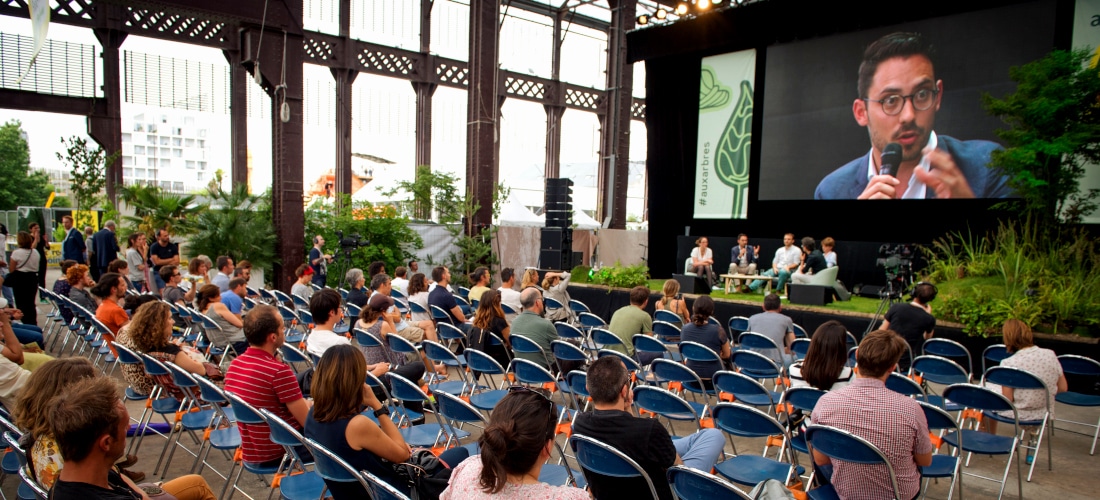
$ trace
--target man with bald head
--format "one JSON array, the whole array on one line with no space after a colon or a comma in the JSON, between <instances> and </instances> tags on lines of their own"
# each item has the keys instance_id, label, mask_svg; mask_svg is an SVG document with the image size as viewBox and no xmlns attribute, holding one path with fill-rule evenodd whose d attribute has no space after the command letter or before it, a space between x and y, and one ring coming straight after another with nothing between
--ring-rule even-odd
<instances>
[{"instance_id":1,"label":"man with bald head","mask_svg":"<svg viewBox=\"0 0 1100 500\"><path fill-rule=\"evenodd\" d=\"M552 363L551 342L559 338L553 323L543 317L545 313L545 307L541 291L533 286L521 291L520 298L522 312L513 320L510 331L510 335L521 335L537 343L543 350L543 354L515 352L516 357L532 361L553 370L557 367ZM565 362L561 368L567 372L581 367L584 363Z\"/></svg>"}]
</instances>

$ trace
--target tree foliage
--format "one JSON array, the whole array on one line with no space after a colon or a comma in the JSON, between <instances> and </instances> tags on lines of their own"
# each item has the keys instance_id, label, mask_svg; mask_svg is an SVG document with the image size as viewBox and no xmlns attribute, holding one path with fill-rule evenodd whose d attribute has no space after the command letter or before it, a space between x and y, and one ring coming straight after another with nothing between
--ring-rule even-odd
<instances>
[{"instance_id":1,"label":"tree foliage","mask_svg":"<svg viewBox=\"0 0 1100 500\"><path fill-rule=\"evenodd\" d=\"M209 208L197 212L194 218L196 231L189 241L188 256L207 255L213 259L221 255L228 255L236 261L249 260L255 267L265 269L270 277L270 269L276 261L276 237L273 225L270 190L261 196L251 195L246 185L235 185L229 192L222 189L219 181L217 189L208 189L207 195L211 201Z\"/></svg>"},{"instance_id":2,"label":"tree foliage","mask_svg":"<svg viewBox=\"0 0 1100 500\"><path fill-rule=\"evenodd\" d=\"M134 210L134 215L123 216L123 220L130 231L138 231L151 235L158 229L167 228L174 234L180 236L187 236L195 233L198 229L196 215L209 207L197 203L195 195L179 195L166 192L158 187L136 184L119 188L119 200Z\"/></svg>"},{"instance_id":3,"label":"tree foliage","mask_svg":"<svg viewBox=\"0 0 1100 500\"><path fill-rule=\"evenodd\" d=\"M999 117L1010 127L996 133L1009 147L993 154L992 163L1002 168L1009 176L1009 181L1023 199L1023 211L1043 223L1067 222L1074 223L1097 208L1097 190L1080 192L1079 182L1085 173L1086 165L1100 163L1100 109L1097 104L1100 93L1100 75L1097 68L1088 64L1091 54L1087 51L1055 51L1036 61L1010 69L1010 78L1017 83L1016 91L999 100L987 94L983 95L983 105L991 115Z\"/></svg>"},{"instance_id":4,"label":"tree foliage","mask_svg":"<svg viewBox=\"0 0 1100 500\"><path fill-rule=\"evenodd\" d=\"M48 177L44 172L31 169L29 147L24 137L20 121L12 120L0 126L0 185L0 210L10 210L20 206L43 206L52 190Z\"/></svg>"},{"instance_id":5,"label":"tree foliage","mask_svg":"<svg viewBox=\"0 0 1100 500\"><path fill-rule=\"evenodd\" d=\"M87 140L78 136L73 136L67 139L62 137L61 141L65 148L65 154L57 153L57 158L70 168L70 195L78 210L92 210L102 199L102 193L106 183L106 168L119 158L119 151L111 155L106 155L103 149L98 146L91 148Z\"/></svg>"}]
</instances>

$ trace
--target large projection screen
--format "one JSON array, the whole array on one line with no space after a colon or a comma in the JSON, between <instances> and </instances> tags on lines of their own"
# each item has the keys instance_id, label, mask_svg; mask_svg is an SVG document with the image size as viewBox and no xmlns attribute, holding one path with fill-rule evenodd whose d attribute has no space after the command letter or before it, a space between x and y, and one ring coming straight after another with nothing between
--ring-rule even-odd
<instances>
[{"instance_id":1,"label":"large projection screen","mask_svg":"<svg viewBox=\"0 0 1100 500\"><path fill-rule=\"evenodd\" d=\"M823 191L818 189L827 175L850 165L866 165L871 149L868 128L856 123L854 108L857 95L858 70L865 48L882 36L896 32L917 32L934 46L934 78L942 82L939 111L934 111L934 125L928 127L939 137L953 138L961 142L984 141L999 142L995 132L1005 124L984 112L980 97L985 92L1000 97L1016 88L1009 78L1009 68L1041 58L1053 48L1056 11L1046 2L1032 2L772 46L767 50L764 80L758 194L758 200L812 200ZM971 160L971 171L987 180L996 177L983 170L988 162L988 150ZM853 186L842 196L818 199L855 199L857 175L863 175L862 185L868 185L867 167L861 174L850 168ZM975 198L1000 198L1014 195L994 188L975 190ZM1003 181L1003 176L998 176L988 184ZM951 139L939 141L942 148ZM997 145L985 143L989 149Z\"/></svg>"},{"instance_id":2,"label":"large projection screen","mask_svg":"<svg viewBox=\"0 0 1100 500\"><path fill-rule=\"evenodd\" d=\"M742 219L747 217L753 104L756 52L752 49L703 58L701 68L696 177L695 182L694 217L698 219Z\"/></svg>"}]
</instances>

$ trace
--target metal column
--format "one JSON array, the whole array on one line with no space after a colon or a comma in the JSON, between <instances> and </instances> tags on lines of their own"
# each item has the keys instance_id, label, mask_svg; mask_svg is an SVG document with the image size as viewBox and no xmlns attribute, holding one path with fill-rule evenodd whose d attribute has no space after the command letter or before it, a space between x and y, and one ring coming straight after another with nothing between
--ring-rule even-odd
<instances>
[{"instance_id":1,"label":"metal column","mask_svg":"<svg viewBox=\"0 0 1100 500\"><path fill-rule=\"evenodd\" d=\"M334 176L335 184L333 188L334 193L351 195L351 152L352 92L353 83L359 72L352 66L350 35L350 0L340 0L339 11L340 36L344 41L343 45L344 49L343 67L330 69L336 83L336 119Z\"/></svg>"},{"instance_id":2,"label":"metal column","mask_svg":"<svg viewBox=\"0 0 1100 500\"><path fill-rule=\"evenodd\" d=\"M554 82L554 92L547 96L548 103L543 106L547 117L546 126L545 157L544 178L559 178L560 168L561 136L561 120L565 110L564 101L564 88L560 82L561 48L563 42L561 25L565 10L559 10L554 17L553 33L551 80Z\"/></svg>"},{"instance_id":3,"label":"metal column","mask_svg":"<svg viewBox=\"0 0 1100 500\"><path fill-rule=\"evenodd\" d=\"M499 120L498 81L498 44L499 0L470 0L469 83L468 98L467 166L466 179L468 192L480 206L467 227L468 232L476 231L479 226L491 225L492 200L497 179L498 162L496 142Z\"/></svg>"},{"instance_id":4,"label":"metal column","mask_svg":"<svg viewBox=\"0 0 1100 500\"><path fill-rule=\"evenodd\" d=\"M612 217L609 228L625 229L626 199L629 176L629 135L631 114L633 79L632 65L627 62L625 31L634 25L637 0L609 0L612 11L611 27L608 34L607 90L604 105L605 112L601 116L601 147L597 192L601 198L598 204L601 224L608 216Z\"/></svg>"},{"instance_id":5,"label":"metal column","mask_svg":"<svg viewBox=\"0 0 1100 500\"><path fill-rule=\"evenodd\" d=\"M107 157L122 150L121 115L121 88L119 54L119 48L127 36L126 32L112 28L102 27L92 29L103 48L104 93L105 109L98 108L87 119L88 134L101 146ZM113 203L117 201L117 190L123 185L122 162L120 157L114 161L105 165L106 191L108 200ZM103 5L96 10L109 24L116 19L110 5ZM106 14L112 10L110 17Z\"/></svg>"},{"instance_id":6,"label":"metal column","mask_svg":"<svg viewBox=\"0 0 1100 500\"><path fill-rule=\"evenodd\" d=\"M434 4L434 0L420 0L420 43L419 52L424 58L426 71L421 74L421 80L413 80L412 85L416 94L415 141L415 164L417 168L431 165L432 115L432 98L437 87L434 80L428 80L435 73L430 70L432 58L430 51L430 39L431 11Z\"/></svg>"},{"instance_id":7,"label":"metal column","mask_svg":"<svg viewBox=\"0 0 1100 500\"><path fill-rule=\"evenodd\" d=\"M233 185L248 185L249 180L247 138L247 97L248 73L242 64L241 50L222 50L230 68L230 107L231 129L231 181Z\"/></svg>"}]
</instances>

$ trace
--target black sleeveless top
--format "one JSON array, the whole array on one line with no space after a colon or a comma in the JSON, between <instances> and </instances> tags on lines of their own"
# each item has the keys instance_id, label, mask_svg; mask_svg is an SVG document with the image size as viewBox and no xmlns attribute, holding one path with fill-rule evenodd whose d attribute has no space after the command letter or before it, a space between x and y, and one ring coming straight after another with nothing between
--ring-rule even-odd
<instances>
[{"instance_id":1,"label":"black sleeveless top","mask_svg":"<svg viewBox=\"0 0 1100 500\"><path fill-rule=\"evenodd\" d=\"M390 464L368 450L356 450L350 447L346 438L346 430L351 418L343 419L332 422L319 422L314 420L312 407L308 413L304 431L305 436L318 442L346 461L357 470L365 470L385 481L398 490L406 494L410 493L407 483L395 474ZM334 500L356 500L371 497L358 482L337 482L325 480Z\"/></svg>"}]
</instances>

